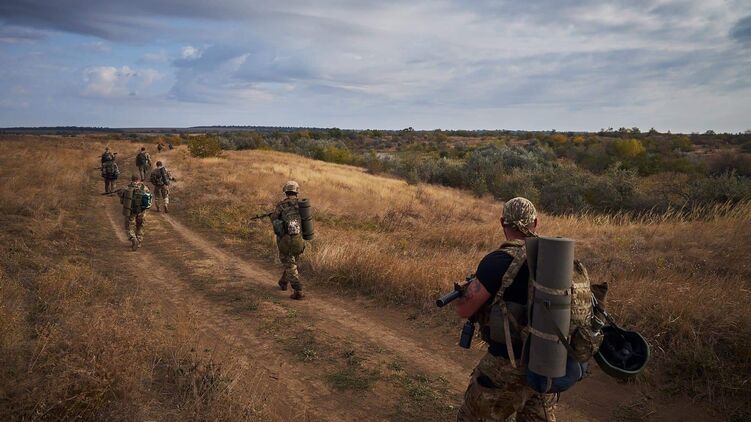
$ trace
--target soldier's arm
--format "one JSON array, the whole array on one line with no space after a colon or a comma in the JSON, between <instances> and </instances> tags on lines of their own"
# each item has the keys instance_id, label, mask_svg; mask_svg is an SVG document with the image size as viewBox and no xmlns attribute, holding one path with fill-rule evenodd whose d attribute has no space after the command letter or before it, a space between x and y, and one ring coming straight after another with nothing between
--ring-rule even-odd
<instances>
[{"instance_id":1,"label":"soldier's arm","mask_svg":"<svg viewBox=\"0 0 751 422\"><path fill-rule=\"evenodd\" d=\"M475 314L487 301L490 297L490 294L484 286L479 280L475 279L468 284L464 293L461 297L454 302L457 314L463 318L468 318Z\"/></svg>"}]
</instances>

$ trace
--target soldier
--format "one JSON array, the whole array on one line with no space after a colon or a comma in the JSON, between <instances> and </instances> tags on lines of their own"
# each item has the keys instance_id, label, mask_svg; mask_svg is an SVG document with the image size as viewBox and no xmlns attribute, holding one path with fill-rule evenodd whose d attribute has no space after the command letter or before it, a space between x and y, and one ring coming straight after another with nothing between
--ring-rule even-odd
<instances>
[{"instance_id":1,"label":"soldier","mask_svg":"<svg viewBox=\"0 0 751 422\"><path fill-rule=\"evenodd\" d=\"M111 153L109 147L106 147L104 152L101 157L101 162L102 164L110 161L114 161L115 159L115 155L117 155L117 153Z\"/></svg>"},{"instance_id":2,"label":"soldier","mask_svg":"<svg viewBox=\"0 0 751 422\"><path fill-rule=\"evenodd\" d=\"M134 175L131 178L131 182L126 188L119 192L120 200L123 207L123 211L125 227L133 250L140 248L143 240L145 217L145 212L150 206L150 199L144 208L144 204L143 196L150 198L150 191L138 176Z\"/></svg>"},{"instance_id":3,"label":"soldier","mask_svg":"<svg viewBox=\"0 0 751 422\"><path fill-rule=\"evenodd\" d=\"M526 382L526 369L521 362L521 344L512 341L512 347L489 340L488 312L491 304L501 289L501 283L506 273L516 274L510 285L503 290L501 301L527 306L529 272L525 258L518 260L513 257L523 250L524 238L534 235L537 224L537 213L533 204L525 198L517 197L504 203L501 224L507 240L499 249L484 257L477 268L475 279L470 282L463 296L456 301L456 313L465 318L475 317L480 325L480 331L488 344L488 351L478 363L464 397L464 402L457 417L457 421L503 421L516 412L516 421L555 421L556 394L540 394L531 389ZM511 268L520 263L524 263L518 268ZM509 359L509 352L513 353L513 359Z\"/></svg>"},{"instance_id":4,"label":"soldier","mask_svg":"<svg viewBox=\"0 0 751 422\"><path fill-rule=\"evenodd\" d=\"M135 161L136 161L136 165L139 171L139 175L141 180L146 180L148 176L152 166L152 162L150 156L146 150L143 146L140 151L137 155Z\"/></svg>"},{"instance_id":5,"label":"soldier","mask_svg":"<svg viewBox=\"0 0 751 422\"><path fill-rule=\"evenodd\" d=\"M277 236L277 243L280 259L284 267L284 271L278 283L282 291L287 290L288 285L292 286L294 292L290 297L298 301L303 298L302 288L296 263L299 256L305 249L305 242L302 237L301 220L297 197L299 189L298 183L294 181L288 181L282 188L287 197L277 204L270 216L274 227L274 231Z\"/></svg>"},{"instance_id":6,"label":"soldier","mask_svg":"<svg viewBox=\"0 0 751 422\"><path fill-rule=\"evenodd\" d=\"M169 195L169 186L172 181L176 181L176 179L172 177L167 169L163 165L161 161L156 161L156 169L150 174L150 182L154 185L154 189L156 206L156 211L160 212L162 203L165 214L168 213Z\"/></svg>"},{"instance_id":7,"label":"soldier","mask_svg":"<svg viewBox=\"0 0 751 422\"><path fill-rule=\"evenodd\" d=\"M115 188L116 182L120 174L119 168L118 168L113 156L113 160L103 161L100 168L101 170L101 175L104 180L105 188L105 193L109 194L110 193L114 192Z\"/></svg>"},{"instance_id":8,"label":"soldier","mask_svg":"<svg viewBox=\"0 0 751 422\"><path fill-rule=\"evenodd\" d=\"M164 147L163 143L161 142L160 141L157 145L158 152L161 153L163 151Z\"/></svg>"}]
</instances>

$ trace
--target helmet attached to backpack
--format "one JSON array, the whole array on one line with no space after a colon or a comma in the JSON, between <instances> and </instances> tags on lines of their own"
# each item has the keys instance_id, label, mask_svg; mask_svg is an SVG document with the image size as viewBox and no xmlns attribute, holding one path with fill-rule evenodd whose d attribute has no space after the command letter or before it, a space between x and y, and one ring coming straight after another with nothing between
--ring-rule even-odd
<instances>
[{"instance_id":1,"label":"helmet attached to backpack","mask_svg":"<svg viewBox=\"0 0 751 422\"><path fill-rule=\"evenodd\" d=\"M634 331L628 331L611 324L603 327L604 340L598 351L594 356L596 361L602 370L612 377L625 380L630 379L638 375L645 367L650 357L650 349L648 344L642 335Z\"/></svg>"}]
</instances>

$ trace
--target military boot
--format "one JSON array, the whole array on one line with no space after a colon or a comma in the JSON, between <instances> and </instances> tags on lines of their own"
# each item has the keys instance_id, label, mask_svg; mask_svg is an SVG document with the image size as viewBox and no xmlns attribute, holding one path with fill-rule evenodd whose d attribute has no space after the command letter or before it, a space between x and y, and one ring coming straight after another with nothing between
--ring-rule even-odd
<instances>
[{"instance_id":1,"label":"military boot","mask_svg":"<svg viewBox=\"0 0 751 422\"><path fill-rule=\"evenodd\" d=\"M140 243L136 237L133 237L130 239L131 243L131 248L134 252L135 251L140 247Z\"/></svg>"},{"instance_id":2,"label":"military boot","mask_svg":"<svg viewBox=\"0 0 751 422\"><path fill-rule=\"evenodd\" d=\"M288 284L282 280L279 280L278 283L278 285L282 291L286 291L288 288Z\"/></svg>"},{"instance_id":3,"label":"military boot","mask_svg":"<svg viewBox=\"0 0 751 422\"><path fill-rule=\"evenodd\" d=\"M295 290L293 294L289 297L292 299L297 300L302 300L304 297L304 295L301 290Z\"/></svg>"},{"instance_id":4,"label":"military boot","mask_svg":"<svg viewBox=\"0 0 751 422\"><path fill-rule=\"evenodd\" d=\"M164 211L164 213L169 213L168 209L168 205L165 203L163 207Z\"/></svg>"}]
</instances>

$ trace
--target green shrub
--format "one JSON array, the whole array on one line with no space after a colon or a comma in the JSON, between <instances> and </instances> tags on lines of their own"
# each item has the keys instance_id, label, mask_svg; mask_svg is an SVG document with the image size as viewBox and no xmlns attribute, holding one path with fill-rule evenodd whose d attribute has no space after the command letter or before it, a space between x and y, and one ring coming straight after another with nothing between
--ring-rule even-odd
<instances>
[{"instance_id":1,"label":"green shrub","mask_svg":"<svg viewBox=\"0 0 751 422\"><path fill-rule=\"evenodd\" d=\"M188 144L188 150L193 157L204 158L221 156L222 152L222 146L221 142L218 138L209 136L202 136L200 137L196 137L190 140Z\"/></svg>"}]
</instances>

